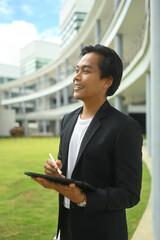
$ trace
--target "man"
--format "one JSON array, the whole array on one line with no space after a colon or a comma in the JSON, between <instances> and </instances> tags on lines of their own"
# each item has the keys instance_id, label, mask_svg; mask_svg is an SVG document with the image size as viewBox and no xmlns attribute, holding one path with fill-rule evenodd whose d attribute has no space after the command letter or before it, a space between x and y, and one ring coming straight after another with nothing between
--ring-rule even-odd
<instances>
[{"instance_id":1,"label":"man","mask_svg":"<svg viewBox=\"0 0 160 240\"><path fill-rule=\"evenodd\" d=\"M130 117L125 115L112 107L110 105L106 99L106 96L110 96L114 94L120 83L122 75L122 62L116 53L110 48L100 45L87 46L82 49L82 56L76 68L76 72L73 80L74 86L74 98L79 99L83 101L83 107L78 109L73 112L66 115L62 121L61 137L58 158L55 165L49 158L44 166L46 174L51 175L72 178L87 182L96 188L96 191L84 192L73 183L68 186L50 182L40 178L34 179L46 188L54 189L60 193L59 202L59 220L58 229L61 233L60 240L96 240L100 239L113 240L128 240L125 208L129 208L135 205L139 202L141 185L142 169L142 155L141 151L142 145L141 129L138 123ZM62 170L62 176L57 173L58 167Z\"/></svg>"}]
</instances>

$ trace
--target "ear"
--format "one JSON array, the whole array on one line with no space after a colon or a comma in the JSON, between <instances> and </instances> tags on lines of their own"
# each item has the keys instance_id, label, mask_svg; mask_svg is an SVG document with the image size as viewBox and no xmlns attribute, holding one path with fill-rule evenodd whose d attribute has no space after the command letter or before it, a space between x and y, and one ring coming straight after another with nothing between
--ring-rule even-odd
<instances>
[{"instance_id":1,"label":"ear","mask_svg":"<svg viewBox=\"0 0 160 240\"><path fill-rule=\"evenodd\" d=\"M104 78L104 87L107 89L112 85L113 81L113 77L111 76L107 78Z\"/></svg>"}]
</instances>

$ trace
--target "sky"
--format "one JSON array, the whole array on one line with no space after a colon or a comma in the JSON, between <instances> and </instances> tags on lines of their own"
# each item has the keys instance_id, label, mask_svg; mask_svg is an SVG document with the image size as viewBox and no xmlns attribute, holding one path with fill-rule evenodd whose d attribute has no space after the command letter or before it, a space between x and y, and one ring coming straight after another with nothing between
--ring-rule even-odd
<instances>
[{"instance_id":1,"label":"sky","mask_svg":"<svg viewBox=\"0 0 160 240\"><path fill-rule=\"evenodd\" d=\"M29 43L35 40L42 40L55 43L60 43L60 33L59 22L60 10L65 0L4 0L0 0L0 64L8 64L12 65L19 66L20 60L20 50Z\"/></svg>"}]
</instances>

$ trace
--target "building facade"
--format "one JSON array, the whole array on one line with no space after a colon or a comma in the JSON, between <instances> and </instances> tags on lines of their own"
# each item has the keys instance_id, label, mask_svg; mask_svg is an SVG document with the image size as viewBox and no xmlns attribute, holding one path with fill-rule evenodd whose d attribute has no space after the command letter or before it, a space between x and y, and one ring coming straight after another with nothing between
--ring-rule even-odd
<instances>
[{"instance_id":1,"label":"building facade","mask_svg":"<svg viewBox=\"0 0 160 240\"><path fill-rule=\"evenodd\" d=\"M37 71L23 76L16 80L0 86L1 92L1 107L8 109L14 109L16 113L16 121L25 128L26 135L28 135L28 128L30 123L37 123L37 131L44 133L53 133L54 136L59 136L60 132L60 126L61 120L64 114L82 105L82 102L73 100L73 86L72 81L80 50L83 45L94 44L100 43L112 48L117 52L122 59L124 66L124 71L121 85L115 95L109 98L110 103L120 110L135 117L143 124L146 108L146 81L150 68L150 56L149 17L149 7L146 0L117 0L85 1L89 5L78 7L81 1L67 0L65 4L69 1L73 4L67 5L69 8L62 8L61 17L61 22L62 44L59 56L48 64Z\"/></svg>"},{"instance_id":2,"label":"building facade","mask_svg":"<svg viewBox=\"0 0 160 240\"><path fill-rule=\"evenodd\" d=\"M34 41L32 42L23 48L21 49L20 58L20 73L21 77L23 77L37 71L39 69L48 64L52 61L56 59L60 53L60 49L59 44L52 43L40 41Z\"/></svg>"},{"instance_id":3,"label":"building facade","mask_svg":"<svg viewBox=\"0 0 160 240\"><path fill-rule=\"evenodd\" d=\"M20 77L20 71L18 66L14 66L5 64L0 64L0 85L3 84L7 83L16 79Z\"/></svg>"}]
</instances>

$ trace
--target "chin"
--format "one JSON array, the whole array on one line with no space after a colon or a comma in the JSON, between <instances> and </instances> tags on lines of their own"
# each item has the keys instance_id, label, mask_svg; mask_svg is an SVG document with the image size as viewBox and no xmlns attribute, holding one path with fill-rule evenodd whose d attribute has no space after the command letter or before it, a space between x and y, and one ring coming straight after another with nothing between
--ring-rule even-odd
<instances>
[{"instance_id":1,"label":"chin","mask_svg":"<svg viewBox=\"0 0 160 240\"><path fill-rule=\"evenodd\" d=\"M75 94L74 93L73 97L78 100L81 100L81 97Z\"/></svg>"}]
</instances>

